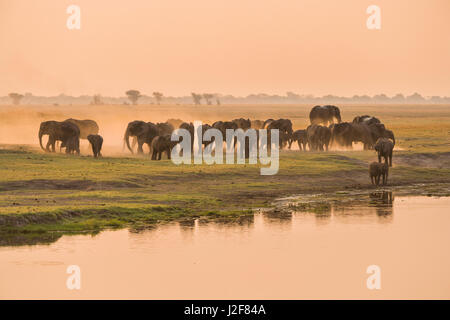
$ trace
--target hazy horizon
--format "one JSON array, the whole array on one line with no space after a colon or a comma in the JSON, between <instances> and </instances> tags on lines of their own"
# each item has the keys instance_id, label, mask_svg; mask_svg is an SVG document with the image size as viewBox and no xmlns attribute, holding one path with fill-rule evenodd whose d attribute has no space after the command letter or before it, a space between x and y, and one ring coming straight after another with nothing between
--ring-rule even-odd
<instances>
[{"instance_id":1,"label":"hazy horizon","mask_svg":"<svg viewBox=\"0 0 450 320\"><path fill-rule=\"evenodd\" d=\"M329 94L343 96L384 94L392 96L398 93L409 95L417 92L425 96L450 96L450 2L446 0L417 1L357 0L334 1L330 0L277 1L269 0L262 2L251 0L222 2L213 0L171 1L166 0L114 2L104 0L90 1L43 0L39 1L11 0L0 0L0 73L0 97L12 92L31 93L37 96L54 96L62 93L73 96L99 94L106 96L123 96L127 89L137 89L148 96L154 91L161 91L167 96L185 96L193 92L222 92L240 96L261 92L284 95L287 91L318 96ZM367 30L367 6L377 4L381 8L382 30ZM81 7L81 30L67 30L67 8L71 3Z\"/></svg>"}]
</instances>

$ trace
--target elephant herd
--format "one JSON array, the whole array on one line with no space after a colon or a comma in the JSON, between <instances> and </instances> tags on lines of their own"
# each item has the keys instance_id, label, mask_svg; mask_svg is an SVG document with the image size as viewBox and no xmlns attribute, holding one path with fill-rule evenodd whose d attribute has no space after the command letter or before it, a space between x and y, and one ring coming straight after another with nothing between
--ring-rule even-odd
<instances>
[{"instance_id":1,"label":"elephant herd","mask_svg":"<svg viewBox=\"0 0 450 320\"><path fill-rule=\"evenodd\" d=\"M39 135L39 142L42 149L48 152L55 152L55 147L57 142L60 142L60 149L65 148L65 152L68 154L74 154L72 153L80 154L79 139L87 139L91 144L93 153L95 157L101 156L101 150L103 142L103 138L98 134L99 128L96 122L92 120L79 120L70 118L63 121L45 121L40 124ZM45 149L42 143L42 138L44 135L48 135L48 141Z\"/></svg>"},{"instance_id":2,"label":"elephant herd","mask_svg":"<svg viewBox=\"0 0 450 320\"><path fill-rule=\"evenodd\" d=\"M370 164L370 175L373 183L379 184L379 178L383 176L383 182L387 181L388 166L392 166L392 154L395 143L394 133L386 127L377 117L365 115L355 117L352 122L342 122L341 113L337 105L314 106L309 113L310 125L305 129L293 130L292 120L286 119L253 120L240 118L229 121L217 121L211 124L202 124L202 133L211 128L218 129L225 137L227 129L237 130L260 129L267 129L269 138L271 129L279 129L279 145L281 149L288 147L290 150L293 142L297 142L300 151L319 151L328 151L330 147L352 148L354 143L362 143L365 150L374 149L378 154L378 165ZM69 154L80 154L79 139L87 139L90 143L95 157L101 156L101 151L103 139L98 133L100 128L94 120L79 120L70 118L64 121L46 121L41 123L39 131L39 139L40 145L43 150L55 152L55 143L61 142L60 149L65 148L65 152ZM192 122L185 122L179 119L170 119L165 122L155 123L137 120L128 123L124 136L124 144L132 154L137 144L137 154L142 154L144 143L148 146L152 160L160 160L164 152L170 160L171 149L178 143L171 141L171 134L175 129L180 128L185 129L194 137L194 126ZM45 148L42 143L42 135L48 135L49 139ZM380 163L383 157L385 159L386 167ZM202 142L205 147L213 141ZM192 147L195 139L191 139Z\"/></svg>"}]
</instances>

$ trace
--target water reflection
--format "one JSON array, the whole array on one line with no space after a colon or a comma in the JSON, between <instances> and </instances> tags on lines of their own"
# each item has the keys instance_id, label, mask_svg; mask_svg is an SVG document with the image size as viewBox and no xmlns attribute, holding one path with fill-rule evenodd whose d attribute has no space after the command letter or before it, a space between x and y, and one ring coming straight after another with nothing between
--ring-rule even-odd
<instances>
[{"instance_id":1,"label":"water reflection","mask_svg":"<svg viewBox=\"0 0 450 320\"><path fill-rule=\"evenodd\" d=\"M33 247L0 247L0 298L59 299L72 298L101 299L277 299L371 299L441 299L450 297L450 254L446 247L450 241L448 209L450 205L450 198L405 197L379 192L373 193L346 195L348 201L342 201L342 195L337 195L334 202L321 196L302 196L303 205L313 200L319 204L302 211L280 204L275 210L263 209L255 215L217 219L207 223L208 218L161 224L143 231L132 230L105 231L94 237L82 235L65 236L50 245L40 245ZM376 264L382 268L383 290L372 292L365 286L367 265ZM65 284L67 279L66 266L77 263L82 269L82 291L67 290Z\"/></svg>"},{"instance_id":2,"label":"water reflection","mask_svg":"<svg viewBox=\"0 0 450 320\"><path fill-rule=\"evenodd\" d=\"M346 199L330 201L325 201L315 198L309 199L305 202L297 202L293 201L281 204L280 207L287 211L292 210L296 215L309 214L314 216L317 225L327 225L331 220L343 223L388 223L392 222L394 209L394 201L395 197L391 191L378 191L365 194L354 195ZM280 209L275 210L280 211Z\"/></svg>"}]
</instances>

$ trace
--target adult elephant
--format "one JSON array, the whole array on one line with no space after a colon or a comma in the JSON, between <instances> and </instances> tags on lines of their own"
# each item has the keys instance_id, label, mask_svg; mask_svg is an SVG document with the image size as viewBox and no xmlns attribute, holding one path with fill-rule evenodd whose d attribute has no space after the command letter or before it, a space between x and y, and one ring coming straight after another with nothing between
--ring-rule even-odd
<instances>
[{"instance_id":1,"label":"adult elephant","mask_svg":"<svg viewBox=\"0 0 450 320\"><path fill-rule=\"evenodd\" d=\"M65 122L69 122L74 124L79 128L80 132L80 139L85 139L87 140L88 135L97 135L99 132L99 127L97 123L93 120L81 120L70 118L65 120Z\"/></svg>"},{"instance_id":2,"label":"adult elephant","mask_svg":"<svg viewBox=\"0 0 450 320\"><path fill-rule=\"evenodd\" d=\"M238 128L237 124L235 122L229 121L218 121L214 123L213 122L212 128L218 129L222 133L224 141L225 141L226 137L226 130L229 129L237 130Z\"/></svg>"},{"instance_id":3,"label":"adult elephant","mask_svg":"<svg viewBox=\"0 0 450 320\"><path fill-rule=\"evenodd\" d=\"M231 121L236 124L238 129L243 129L244 131L250 128L251 128L251 123L250 119L238 118L240 119L235 119Z\"/></svg>"},{"instance_id":4,"label":"adult elephant","mask_svg":"<svg viewBox=\"0 0 450 320\"><path fill-rule=\"evenodd\" d=\"M373 134L370 129L368 125L359 123L352 123L351 125L351 129L352 135L351 133L352 142L362 142L364 146L364 150L368 150L369 149L373 146L374 142L373 138Z\"/></svg>"},{"instance_id":5,"label":"adult elephant","mask_svg":"<svg viewBox=\"0 0 450 320\"><path fill-rule=\"evenodd\" d=\"M388 163L391 168L392 166L392 158L394 145L392 141L390 139L386 138L381 138L377 140L377 141L374 148L378 155L378 162L381 163L382 156L385 160L386 166Z\"/></svg>"},{"instance_id":6,"label":"adult elephant","mask_svg":"<svg viewBox=\"0 0 450 320\"><path fill-rule=\"evenodd\" d=\"M80 155L79 143L80 133L78 126L70 122L62 121L64 122L54 121L45 121L40 124L39 134L38 132L40 147L45 151L50 152L50 145L52 149L51 152L55 152L55 147L56 141L61 141L61 147L66 147L66 153L70 153L75 152ZM49 136L47 144L45 148L43 147L42 140L43 135L47 135Z\"/></svg>"},{"instance_id":7,"label":"adult elephant","mask_svg":"<svg viewBox=\"0 0 450 320\"><path fill-rule=\"evenodd\" d=\"M184 129L188 131L191 137L191 151L193 151L194 141L194 130L195 130L194 126L191 121L190 123L185 122L181 124L179 128L182 129ZM213 128L208 124L202 124L202 136L204 135L207 130ZM215 141L213 140L211 141L203 141L202 143L205 147Z\"/></svg>"},{"instance_id":8,"label":"adult elephant","mask_svg":"<svg viewBox=\"0 0 450 320\"><path fill-rule=\"evenodd\" d=\"M348 148L352 148L352 140L353 142L352 133L352 127L351 123L346 122L342 122L337 124L333 124L330 126L331 136L331 145L337 145L341 147Z\"/></svg>"},{"instance_id":9,"label":"adult elephant","mask_svg":"<svg viewBox=\"0 0 450 320\"><path fill-rule=\"evenodd\" d=\"M265 120L263 124L263 127L261 128L266 129L267 126L271 124L271 123L275 121L275 120L271 118L266 120Z\"/></svg>"},{"instance_id":10,"label":"adult elephant","mask_svg":"<svg viewBox=\"0 0 450 320\"><path fill-rule=\"evenodd\" d=\"M160 136L171 135L174 130L175 130L174 126L170 123L166 122L162 123L157 123L156 126L158 127L159 135Z\"/></svg>"},{"instance_id":11,"label":"adult elephant","mask_svg":"<svg viewBox=\"0 0 450 320\"><path fill-rule=\"evenodd\" d=\"M270 123L267 127L268 135L268 137L271 137L271 130L274 129L278 129L279 131L280 145L280 149L283 149L289 142L291 138L293 133L292 124L291 120L287 119L279 119L271 122Z\"/></svg>"},{"instance_id":12,"label":"adult elephant","mask_svg":"<svg viewBox=\"0 0 450 320\"><path fill-rule=\"evenodd\" d=\"M381 122L378 118L368 115L364 115L362 116L357 116L353 119L352 123L363 123L368 125L375 124L381 124Z\"/></svg>"},{"instance_id":13,"label":"adult elephant","mask_svg":"<svg viewBox=\"0 0 450 320\"><path fill-rule=\"evenodd\" d=\"M395 137L393 131L389 130L386 129L383 136L384 138L391 139L394 145L395 145Z\"/></svg>"},{"instance_id":14,"label":"adult elephant","mask_svg":"<svg viewBox=\"0 0 450 320\"><path fill-rule=\"evenodd\" d=\"M322 106L317 105L312 108L309 116L311 125L312 124L323 124L326 126L330 123L334 123L334 119L336 119L337 123L341 123L341 119L340 110L337 106L332 105L328 105Z\"/></svg>"},{"instance_id":15,"label":"adult elephant","mask_svg":"<svg viewBox=\"0 0 450 320\"><path fill-rule=\"evenodd\" d=\"M251 128L256 129L254 130L263 129L264 127L264 121L260 120L251 120Z\"/></svg>"},{"instance_id":16,"label":"adult elephant","mask_svg":"<svg viewBox=\"0 0 450 320\"><path fill-rule=\"evenodd\" d=\"M179 119L175 119L171 118L166 121L166 123L170 124L175 128L179 128L181 124L185 123L184 122L183 120Z\"/></svg>"},{"instance_id":17,"label":"adult elephant","mask_svg":"<svg viewBox=\"0 0 450 320\"><path fill-rule=\"evenodd\" d=\"M144 143L148 145L151 151L151 144L153 139L159 135L159 128L154 123L141 121L136 120L129 123L127 127L124 135L124 139L127 147L131 153L134 153L130 145L129 137L136 137L138 146L138 154L143 154L143 147L142 149Z\"/></svg>"},{"instance_id":18,"label":"adult elephant","mask_svg":"<svg viewBox=\"0 0 450 320\"><path fill-rule=\"evenodd\" d=\"M271 122L270 123L267 127L267 130L276 129L277 129L281 132L284 132L290 135L293 133L292 124L291 120L287 119L279 119Z\"/></svg>"},{"instance_id":19,"label":"adult elephant","mask_svg":"<svg viewBox=\"0 0 450 320\"><path fill-rule=\"evenodd\" d=\"M324 151L324 150L328 151L330 141L331 137L331 130L327 127L315 124L312 124L306 129L306 133L309 146L311 151Z\"/></svg>"}]
</instances>

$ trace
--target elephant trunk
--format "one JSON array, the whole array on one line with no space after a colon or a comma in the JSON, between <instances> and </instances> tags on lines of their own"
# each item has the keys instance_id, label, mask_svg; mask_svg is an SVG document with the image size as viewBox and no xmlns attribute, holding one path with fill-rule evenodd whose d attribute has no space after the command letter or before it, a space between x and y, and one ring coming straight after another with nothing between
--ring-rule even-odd
<instances>
[{"instance_id":1,"label":"elephant trunk","mask_svg":"<svg viewBox=\"0 0 450 320\"><path fill-rule=\"evenodd\" d=\"M340 112L341 111L337 110L336 115L335 115L338 122L339 123L341 123L342 122Z\"/></svg>"},{"instance_id":2,"label":"elephant trunk","mask_svg":"<svg viewBox=\"0 0 450 320\"><path fill-rule=\"evenodd\" d=\"M39 142L42 149L42 150L46 151L45 150L42 143L42 137L44 133L43 132L42 128L40 128L39 133Z\"/></svg>"},{"instance_id":3,"label":"elephant trunk","mask_svg":"<svg viewBox=\"0 0 450 320\"><path fill-rule=\"evenodd\" d=\"M127 127L124 137L124 140L127 147L132 154L133 154L133 151L130 145L129 139L130 133L129 127Z\"/></svg>"}]
</instances>

